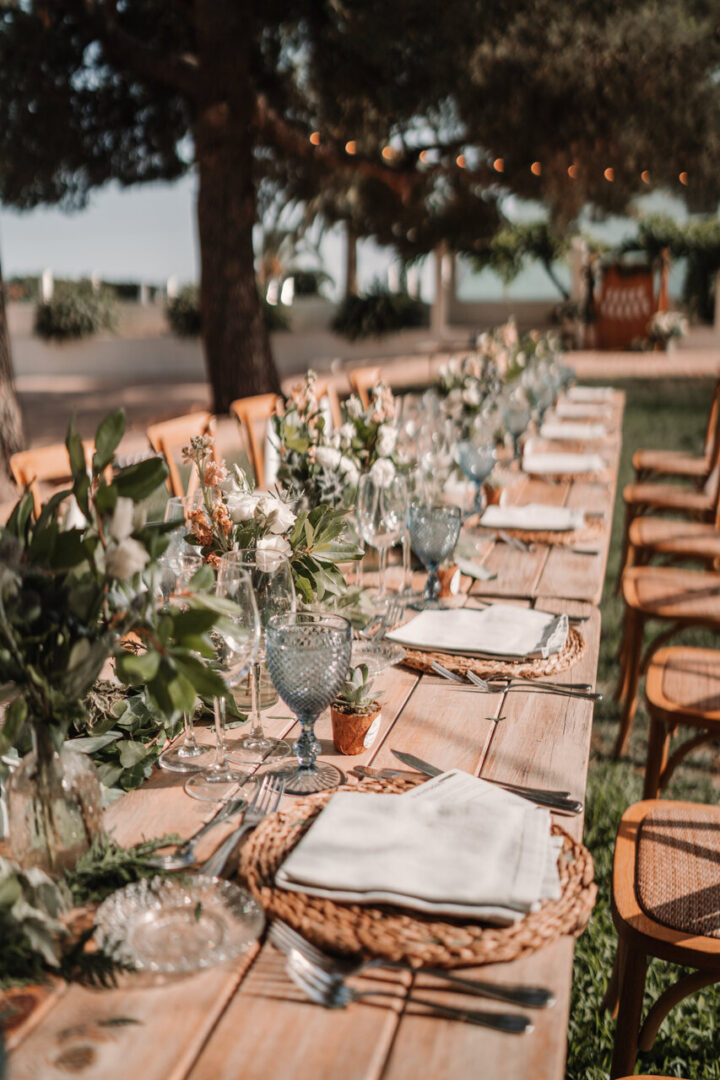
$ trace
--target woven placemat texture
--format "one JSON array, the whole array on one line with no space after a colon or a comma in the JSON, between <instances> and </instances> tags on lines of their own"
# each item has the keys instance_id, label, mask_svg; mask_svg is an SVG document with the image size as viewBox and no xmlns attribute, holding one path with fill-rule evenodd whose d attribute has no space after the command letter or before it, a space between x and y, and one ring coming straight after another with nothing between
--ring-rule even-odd
<instances>
[{"instance_id":1,"label":"woven placemat texture","mask_svg":"<svg viewBox=\"0 0 720 1080\"><path fill-rule=\"evenodd\" d=\"M650 917L661 924L684 933L720 938L720 806L689 804L683 807L668 808L660 806L650 812L641 823L637 843L636 874L636 893L639 904Z\"/></svg>"},{"instance_id":2,"label":"woven placemat texture","mask_svg":"<svg viewBox=\"0 0 720 1080\"><path fill-rule=\"evenodd\" d=\"M573 546L580 543L592 543L602 539L605 529L604 522L587 522L583 528L566 530L538 530L514 528L505 528L501 530L509 536L529 544L535 543L548 546Z\"/></svg>"},{"instance_id":3,"label":"woven placemat texture","mask_svg":"<svg viewBox=\"0 0 720 1080\"><path fill-rule=\"evenodd\" d=\"M259 900L269 917L281 918L318 947L336 954L407 962L416 967L433 966L449 968L515 960L534 952L563 934L579 935L587 923L594 904L596 891L591 854L558 826L552 825L553 833L564 838L559 867L562 894L558 900L545 901L541 908L507 927L485 926L479 923L426 916L397 907L345 904L282 889L275 885L275 873L333 793L326 792L304 798L263 821L245 845L240 870L254 896ZM399 794L422 780L409 779L349 781L348 789Z\"/></svg>"},{"instance_id":4,"label":"woven placemat texture","mask_svg":"<svg viewBox=\"0 0 720 1080\"><path fill-rule=\"evenodd\" d=\"M586 641L576 626L570 626L565 644L561 650L545 659L521 660L515 661L465 656L455 653L436 651L415 650L407 647L403 664L424 672L432 673L432 665L433 661L441 664L450 670L463 675L469 670L480 676L504 676L530 678L540 678L567 670L581 659L586 650Z\"/></svg>"}]
</instances>

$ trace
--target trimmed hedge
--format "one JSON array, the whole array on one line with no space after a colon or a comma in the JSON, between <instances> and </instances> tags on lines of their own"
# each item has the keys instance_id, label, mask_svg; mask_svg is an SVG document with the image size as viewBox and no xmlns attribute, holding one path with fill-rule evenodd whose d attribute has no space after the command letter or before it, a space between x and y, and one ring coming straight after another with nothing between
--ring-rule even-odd
<instances>
[{"instance_id":1,"label":"trimmed hedge","mask_svg":"<svg viewBox=\"0 0 720 1080\"><path fill-rule=\"evenodd\" d=\"M428 306L404 293L392 293L384 286L377 281L364 296L347 296L339 308L331 324L332 330L352 341L363 337L378 336L408 328L413 328L429 325Z\"/></svg>"},{"instance_id":2,"label":"trimmed hedge","mask_svg":"<svg viewBox=\"0 0 720 1080\"><path fill-rule=\"evenodd\" d=\"M101 331L114 329L117 323L117 309L113 295L106 289L94 290L90 282L64 283L58 287L51 301L39 303L36 308L34 328L36 335L46 340L65 341L91 336Z\"/></svg>"}]
</instances>

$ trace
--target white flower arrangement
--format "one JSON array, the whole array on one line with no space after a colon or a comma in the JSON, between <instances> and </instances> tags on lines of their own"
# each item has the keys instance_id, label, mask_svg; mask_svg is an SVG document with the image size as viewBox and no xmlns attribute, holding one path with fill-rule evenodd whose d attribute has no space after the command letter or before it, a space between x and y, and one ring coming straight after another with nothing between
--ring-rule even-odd
<instances>
[{"instance_id":1,"label":"white flower arrangement","mask_svg":"<svg viewBox=\"0 0 720 1080\"><path fill-rule=\"evenodd\" d=\"M651 341L664 344L673 339L679 339L685 336L688 330L687 320L679 311L658 311L652 316L648 328L648 333Z\"/></svg>"}]
</instances>

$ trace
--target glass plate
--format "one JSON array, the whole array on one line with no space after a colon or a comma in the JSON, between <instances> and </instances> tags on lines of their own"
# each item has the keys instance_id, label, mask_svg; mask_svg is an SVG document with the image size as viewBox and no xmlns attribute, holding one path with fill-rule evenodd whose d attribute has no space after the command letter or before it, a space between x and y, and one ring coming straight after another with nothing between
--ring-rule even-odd
<instances>
[{"instance_id":1,"label":"glass plate","mask_svg":"<svg viewBox=\"0 0 720 1080\"><path fill-rule=\"evenodd\" d=\"M353 667L363 664L367 664L369 677L373 678L389 667L400 663L405 657L405 649L395 643L384 639L378 642L359 640L353 642L351 658L351 663Z\"/></svg>"},{"instance_id":2,"label":"glass plate","mask_svg":"<svg viewBox=\"0 0 720 1080\"><path fill-rule=\"evenodd\" d=\"M199 875L183 880L158 877L133 883L115 892L100 905L96 915L96 941L107 954L139 971L186 973L218 965L243 953L256 941L263 929L265 920L262 909L247 891L221 878Z\"/></svg>"}]
</instances>

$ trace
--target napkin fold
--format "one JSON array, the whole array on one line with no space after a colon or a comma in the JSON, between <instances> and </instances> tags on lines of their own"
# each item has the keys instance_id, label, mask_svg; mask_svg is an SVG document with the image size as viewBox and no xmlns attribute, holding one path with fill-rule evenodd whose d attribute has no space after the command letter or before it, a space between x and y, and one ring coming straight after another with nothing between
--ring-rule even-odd
<instances>
[{"instance_id":1,"label":"napkin fold","mask_svg":"<svg viewBox=\"0 0 720 1080\"><path fill-rule=\"evenodd\" d=\"M275 875L277 886L343 902L394 904L427 913L471 917L504 925L537 908L543 899L559 897L558 843L550 834L550 812L460 770L452 770L402 795L391 795L340 791L335 794Z\"/></svg>"},{"instance_id":2,"label":"napkin fold","mask_svg":"<svg viewBox=\"0 0 720 1080\"><path fill-rule=\"evenodd\" d=\"M524 472L541 475L552 475L596 473L603 471L606 467L605 461L599 454L552 452L544 453L527 449L523 455L522 466Z\"/></svg>"},{"instance_id":3,"label":"napkin fold","mask_svg":"<svg viewBox=\"0 0 720 1080\"><path fill-rule=\"evenodd\" d=\"M555 407L555 414L558 418L569 419L602 419L607 417L609 412L609 406L602 402L582 402L563 400L559 400Z\"/></svg>"},{"instance_id":4,"label":"napkin fold","mask_svg":"<svg viewBox=\"0 0 720 1080\"><path fill-rule=\"evenodd\" d=\"M603 439L607 433L606 429L601 423L596 423L565 421L549 419L543 423L539 433L542 438L550 440L562 440L589 441Z\"/></svg>"},{"instance_id":5,"label":"napkin fold","mask_svg":"<svg viewBox=\"0 0 720 1080\"><path fill-rule=\"evenodd\" d=\"M580 529L585 525L585 517L582 509L533 503L520 506L501 506L495 505L487 507L480 520L480 525L485 528L554 531L564 531Z\"/></svg>"},{"instance_id":6,"label":"napkin fold","mask_svg":"<svg viewBox=\"0 0 720 1080\"><path fill-rule=\"evenodd\" d=\"M466 608L447 610L429 609L421 612L407 623L388 633L385 638L418 650L447 652L473 656L484 656L514 660L529 658L545 658L562 650L567 638L569 623L566 615L557 616L544 612L498 603L481 610Z\"/></svg>"},{"instance_id":7,"label":"napkin fold","mask_svg":"<svg viewBox=\"0 0 720 1080\"><path fill-rule=\"evenodd\" d=\"M612 387L595 387L576 385L567 390L566 398L571 401L586 403L591 402L608 402L612 401L614 392Z\"/></svg>"}]
</instances>

